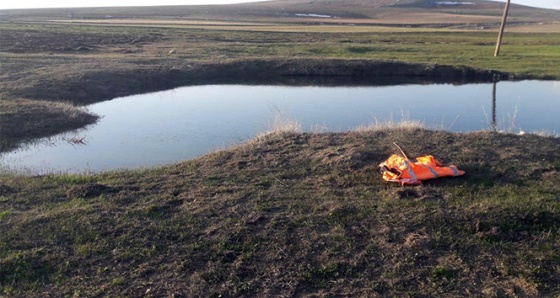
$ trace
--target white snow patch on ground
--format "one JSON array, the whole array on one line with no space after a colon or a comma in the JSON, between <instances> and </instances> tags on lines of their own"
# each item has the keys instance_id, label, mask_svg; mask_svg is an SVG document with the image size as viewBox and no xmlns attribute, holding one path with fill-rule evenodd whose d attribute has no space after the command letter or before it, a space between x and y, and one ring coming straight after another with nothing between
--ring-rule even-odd
<instances>
[{"instance_id":1,"label":"white snow patch on ground","mask_svg":"<svg viewBox=\"0 0 560 298\"><path fill-rule=\"evenodd\" d=\"M307 14L299 13L294 14L299 17L308 17L325 18L333 18L332 16L328 15L312 14Z\"/></svg>"},{"instance_id":2,"label":"white snow patch on ground","mask_svg":"<svg viewBox=\"0 0 560 298\"><path fill-rule=\"evenodd\" d=\"M463 2L447 1L444 1L440 2L434 2L438 5L473 5L476 3L472 2Z\"/></svg>"}]
</instances>

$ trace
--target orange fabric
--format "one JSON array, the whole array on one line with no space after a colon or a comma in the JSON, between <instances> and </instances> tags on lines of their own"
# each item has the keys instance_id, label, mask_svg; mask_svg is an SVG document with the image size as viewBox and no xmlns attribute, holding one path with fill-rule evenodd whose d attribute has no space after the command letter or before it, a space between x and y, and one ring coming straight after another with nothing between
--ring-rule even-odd
<instances>
[{"instance_id":1,"label":"orange fabric","mask_svg":"<svg viewBox=\"0 0 560 298\"><path fill-rule=\"evenodd\" d=\"M422 180L432 179L441 177L458 176L465 175L464 171L457 169L455 165L444 166L437 160L433 156L429 155L416 158L416 162L413 162L405 158L395 154L393 154L385 161L379 165L382 171L383 179L390 182L398 182L402 184L420 184Z\"/></svg>"}]
</instances>

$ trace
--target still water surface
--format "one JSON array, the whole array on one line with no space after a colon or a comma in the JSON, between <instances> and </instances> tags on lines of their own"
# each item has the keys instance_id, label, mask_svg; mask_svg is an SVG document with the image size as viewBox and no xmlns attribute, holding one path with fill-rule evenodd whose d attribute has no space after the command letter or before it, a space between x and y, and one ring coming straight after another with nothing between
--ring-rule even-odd
<instances>
[{"instance_id":1,"label":"still water surface","mask_svg":"<svg viewBox=\"0 0 560 298\"><path fill-rule=\"evenodd\" d=\"M459 132L494 129L503 130L517 133L521 130L528 132L545 130L551 133L560 133L560 82L548 81L524 81L520 82L498 82L494 97L493 84L475 84L457 85L449 84L341 87L248 85L212 85L184 87L168 91L118 98L88 106L89 111L103 116L98 123L76 132L42 140L18 150L0 156L0 170L12 170L33 174L52 172L94 172L113 169L146 167L171 163L192 158L210 151L248 140L271 127L275 114L279 111L286 117L300 122L304 131L346 131L378 121L422 120L428 127ZM83 139L85 144L73 144L67 140L74 138Z\"/></svg>"}]
</instances>

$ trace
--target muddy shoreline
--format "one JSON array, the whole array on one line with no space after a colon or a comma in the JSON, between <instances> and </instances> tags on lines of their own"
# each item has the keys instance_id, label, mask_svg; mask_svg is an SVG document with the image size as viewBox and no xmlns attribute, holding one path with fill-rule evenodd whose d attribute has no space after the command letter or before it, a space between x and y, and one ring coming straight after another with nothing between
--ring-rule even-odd
<instances>
[{"instance_id":1,"label":"muddy shoreline","mask_svg":"<svg viewBox=\"0 0 560 298\"><path fill-rule=\"evenodd\" d=\"M418 80L456 83L479 82L489 82L493 80L512 80L533 79L533 76L512 74L490 70L432 64L420 64L386 61L352 60L297 59L295 60L243 60L220 63L196 63L181 65L155 65L148 67L102 71L104 70L85 71L80 76L80 80L54 82L50 81L42 81L14 95L32 99L68 101L78 105L85 105L118 97L165 90L185 86L224 83L246 83L289 82L289 77L305 77L311 80L322 78L349 78L363 84L373 84L381 78L405 78Z\"/></svg>"}]
</instances>

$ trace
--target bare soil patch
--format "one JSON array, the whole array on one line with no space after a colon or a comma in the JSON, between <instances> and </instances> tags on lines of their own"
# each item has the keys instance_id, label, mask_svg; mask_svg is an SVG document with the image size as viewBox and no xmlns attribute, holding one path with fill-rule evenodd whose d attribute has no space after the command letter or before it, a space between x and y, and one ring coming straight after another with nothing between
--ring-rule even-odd
<instances>
[{"instance_id":1,"label":"bare soil patch","mask_svg":"<svg viewBox=\"0 0 560 298\"><path fill-rule=\"evenodd\" d=\"M142 46L140 45L158 40L160 37L156 35L146 34L109 34L100 32L96 34L84 34L80 32L67 32L62 28L56 31L34 30L7 30L3 29L0 38L3 52L20 53L73 53L71 52L82 53L96 51L100 47L111 45L116 46L124 44Z\"/></svg>"}]
</instances>

